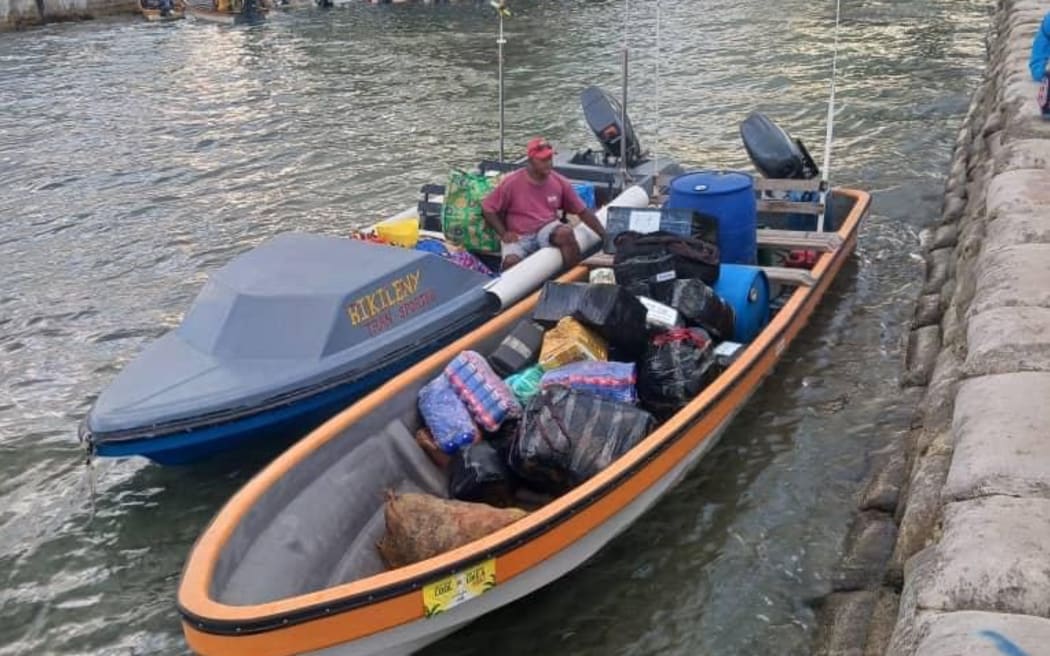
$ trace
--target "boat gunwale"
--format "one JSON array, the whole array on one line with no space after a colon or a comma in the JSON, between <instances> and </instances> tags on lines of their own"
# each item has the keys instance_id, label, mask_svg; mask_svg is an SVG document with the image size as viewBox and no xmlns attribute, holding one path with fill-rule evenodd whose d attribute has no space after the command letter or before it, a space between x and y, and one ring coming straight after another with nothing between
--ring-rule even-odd
<instances>
[{"instance_id":1,"label":"boat gunwale","mask_svg":"<svg viewBox=\"0 0 1050 656\"><path fill-rule=\"evenodd\" d=\"M768 370L774 367L788 341L797 335L854 248L860 223L870 210L871 195L864 191L838 188L833 192L853 198L853 206L838 231L844 242L838 249L822 253L812 272L818 283L812 287L797 287L786 305L720 378L618 460L591 479L511 525L484 538L419 563L311 592L259 604L232 606L212 599L209 584L220 554L238 524L255 503L282 475L319 446L337 437L388 398L439 367L466 346L507 327L531 310L539 293L425 359L326 422L267 467L235 494L199 537L184 568L178 595L178 607L186 628L216 636L249 636L340 614L412 593L427 583L462 570L466 566L507 553L562 524L610 494L679 442L682 435L725 397L738 390L758 363L775 350ZM581 266L561 278L576 279L582 277ZM391 627L382 627L358 632L360 638ZM751 391L760 385L763 373Z\"/></svg>"}]
</instances>

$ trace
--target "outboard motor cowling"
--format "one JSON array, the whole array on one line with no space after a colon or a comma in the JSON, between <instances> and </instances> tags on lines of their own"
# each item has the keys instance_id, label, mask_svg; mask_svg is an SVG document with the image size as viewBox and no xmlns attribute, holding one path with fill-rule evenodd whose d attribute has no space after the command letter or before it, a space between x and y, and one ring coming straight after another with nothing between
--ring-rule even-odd
<instances>
[{"instance_id":1,"label":"outboard motor cowling","mask_svg":"<svg viewBox=\"0 0 1050 656\"><path fill-rule=\"evenodd\" d=\"M741 124L740 133L746 150L752 162L758 171L767 178L780 179L811 179L819 176L819 169L802 142L793 138L764 114L754 112Z\"/></svg>"},{"instance_id":2,"label":"outboard motor cowling","mask_svg":"<svg viewBox=\"0 0 1050 656\"><path fill-rule=\"evenodd\" d=\"M611 95L597 86L589 86L581 92L581 102L584 114L588 124L602 145L606 159L619 159L621 155L621 135L626 135L626 165L633 168L642 158L642 152L629 118L622 125L622 105Z\"/></svg>"}]
</instances>

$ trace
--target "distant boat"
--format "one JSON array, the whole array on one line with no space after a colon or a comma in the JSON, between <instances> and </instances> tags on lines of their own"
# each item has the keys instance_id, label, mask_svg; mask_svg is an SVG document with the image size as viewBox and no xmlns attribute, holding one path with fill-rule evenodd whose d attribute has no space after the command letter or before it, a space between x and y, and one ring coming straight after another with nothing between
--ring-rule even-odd
<instances>
[{"instance_id":1,"label":"distant boat","mask_svg":"<svg viewBox=\"0 0 1050 656\"><path fill-rule=\"evenodd\" d=\"M173 0L171 8L161 8L161 3L156 0L139 0L139 5L140 11L146 20L153 22L163 22L184 19L186 6L184 0Z\"/></svg>"},{"instance_id":2,"label":"distant boat","mask_svg":"<svg viewBox=\"0 0 1050 656\"><path fill-rule=\"evenodd\" d=\"M230 25L254 23L265 20L269 11L269 2L254 0L192 0L186 6L190 14L199 19L211 22Z\"/></svg>"}]
</instances>

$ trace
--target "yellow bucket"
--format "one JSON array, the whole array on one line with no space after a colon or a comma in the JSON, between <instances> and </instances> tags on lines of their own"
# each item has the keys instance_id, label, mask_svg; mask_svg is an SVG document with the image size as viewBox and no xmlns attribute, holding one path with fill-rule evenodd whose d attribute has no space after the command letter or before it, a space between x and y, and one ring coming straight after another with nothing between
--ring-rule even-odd
<instances>
[{"instance_id":1,"label":"yellow bucket","mask_svg":"<svg viewBox=\"0 0 1050 656\"><path fill-rule=\"evenodd\" d=\"M392 219L376 224L375 231L378 236L395 245L407 248L414 248L418 242L420 230L418 216L412 215L404 217Z\"/></svg>"}]
</instances>

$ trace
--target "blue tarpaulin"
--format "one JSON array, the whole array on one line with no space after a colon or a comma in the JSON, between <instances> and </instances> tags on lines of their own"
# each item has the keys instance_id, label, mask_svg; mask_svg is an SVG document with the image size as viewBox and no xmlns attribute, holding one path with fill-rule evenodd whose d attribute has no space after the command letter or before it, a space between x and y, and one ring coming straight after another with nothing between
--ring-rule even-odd
<instances>
[{"instance_id":1,"label":"blue tarpaulin","mask_svg":"<svg viewBox=\"0 0 1050 656\"><path fill-rule=\"evenodd\" d=\"M1047 65L1050 60L1050 12L1044 18L1034 40L1029 65L1030 70L1033 80L1038 81L1042 80L1047 71Z\"/></svg>"}]
</instances>

